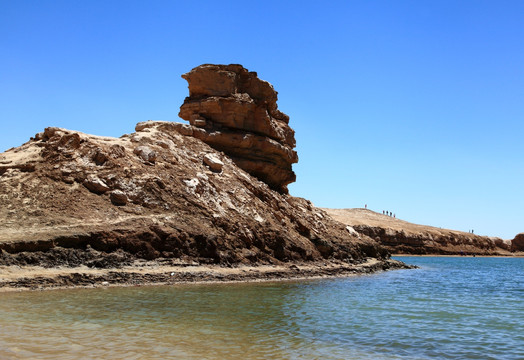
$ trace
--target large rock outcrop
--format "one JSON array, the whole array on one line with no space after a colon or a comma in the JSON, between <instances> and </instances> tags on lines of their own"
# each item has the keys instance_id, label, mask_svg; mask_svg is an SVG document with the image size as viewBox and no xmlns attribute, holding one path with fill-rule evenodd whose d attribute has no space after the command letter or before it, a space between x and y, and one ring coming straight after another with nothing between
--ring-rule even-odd
<instances>
[{"instance_id":1,"label":"large rock outcrop","mask_svg":"<svg viewBox=\"0 0 524 360\"><path fill-rule=\"evenodd\" d=\"M292 164L298 161L297 153L293 149L295 145L294 132L289 126L289 117L277 109L277 93L271 84L258 78L256 72L251 72L239 65L215 65L207 64L196 67L182 76L189 83L189 95L181 106L179 116L188 121L195 129L193 135L214 148L225 153L241 168L264 182L274 189L282 193L287 193L287 185L297 178L292 170Z\"/></svg>"},{"instance_id":2,"label":"large rock outcrop","mask_svg":"<svg viewBox=\"0 0 524 360\"><path fill-rule=\"evenodd\" d=\"M31 264L49 266L85 264L94 267L119 266L135 259L165 259L182 263L253 264L338 259L344 263L361 261L366 257L386 258L388 253L371 238L349 234L344 226L306 200L278 193L240 168L228 157L192 136L194 128L188 124L149 121L137 125L135 133L116 138L102 137L56 128L48 128L24 145L0 154L0 265Z\"/></svg>"}]
</instances>

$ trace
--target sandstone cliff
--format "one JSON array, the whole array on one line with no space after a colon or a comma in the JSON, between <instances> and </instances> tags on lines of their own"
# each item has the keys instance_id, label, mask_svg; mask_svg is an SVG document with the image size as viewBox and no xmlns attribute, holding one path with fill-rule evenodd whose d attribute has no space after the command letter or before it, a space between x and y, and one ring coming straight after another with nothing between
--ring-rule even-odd
<instances>
[{"instance_id":1,"label":"sandstone cliff","mask_svg":"<svg viewBox=\"0 0 524 360\"><path fill-rule=\"evenodd\" d=\"M513 242L494 237L479 236L474 234L453 230L414 224L365 209L322 209L335 219L347 225L349 230L362 236L368 236L374 239L388 249L391 253L400 254L409 254L458 255L465 254L488 255L512 255L512 251L523 251L524 249L518 247L518 240Z\"/></svg>"},{"instance_id":2,"label":"sandstone cliff","mask_svg":"<svg viewBox=\"0 0 524 360\"><path fill-rule=\"evenodd\" d=\"M314 207L309 201L273 191L269 186L238 167L232 159L193 136L195 128L190 125L166 122L145 122L137 125L136 132L119 138L100 137L57 128L48 128L23 145L0 154L0 264L38 264L46 266L87 264L96 267L120 266L135 259L172 259L177 261L221 264L268 263L338 259L348 262L358 262L367 257L387 258L387 252L369 237L351 235L342 223L335 221L322 210Z\"/></svg>"},{"instance_id":3,"label":"sandstone cliff","mask_svg":"<svg viewBox=\"0 0 524 360\"><path fill-rule=\"evenodd\" d=\"M290 166L298 161L297 153L293 150L295 146L294 132L289 126L289 117L277 109L277 93L271 84L258 78L256 72L251 72L239 65L212 65L208 64L196 67L182 76L189 83L189 95L181 106L179 116L189 121L193 128L192 135L229 156L239 167L268 184L272 188L282 193L287 193L287 185L297 179Z\"/></svg>"}]
</instances>

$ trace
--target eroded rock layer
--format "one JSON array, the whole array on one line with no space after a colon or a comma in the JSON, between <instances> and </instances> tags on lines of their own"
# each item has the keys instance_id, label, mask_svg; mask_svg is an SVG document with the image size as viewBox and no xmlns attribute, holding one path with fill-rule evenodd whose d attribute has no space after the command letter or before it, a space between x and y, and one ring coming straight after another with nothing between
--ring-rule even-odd
<instances>
[{"instance_id":1,"label":"eroded rock layer","mask_svg":"<svg viewBox=\"0 0 524 360\"><path fill-rule=\"evenodd\" d=\"M411 223L366 209L323 209L334 219L346 224L348 228L358 234L368 236L374 239L394 254L441 255L464 255L468 254L483 255L502 255L507 256L524 251L524 234L517 235L513 241L505 240L495 237L480 236L476 234Z\"/></svg>"},{"instance_id":2,"label":"eroded rock layer","mask_svg":"<svg viewBox=\"0 0 524 360\"><path fill-rule=\"evenodd\" d=\"M184 263L253 264L338 259L346 263L357 263L368 257L386 258L388 253L370 238L349 233L344 226L306 200L278 193L240 168L228 157L196 138L193 132L204 131L187 124L152 121L138 124L135 133L116 138L102 137L56 128L48 128L23 146L0 153L0 265L31 264L49 266L85 264L92 267L109 267L120 266L136 259L164 259Z\"/></svg>"},{"instance_id":3,"label":"eroded rock layer","mask_svg":"<svg viewBox=\"0 0 524 360\"><path fill-rule=\"evenodd\" d=\"M179 116L201 131L194 131L194 136L205 142L214 148L227 154L239 167L268 184L272 188L283 193L287 193L287 185L297 178L292 170L292 164L298 161L297 153L293 150L295 146L294 131L289 126L289 117L277 109L277 93L271 84L258 78L256 72L251 72L239 65L215 65L205 64L197 67L181 76L188 81L189 95L181 106Z\"/></svg>"}]
</instances>

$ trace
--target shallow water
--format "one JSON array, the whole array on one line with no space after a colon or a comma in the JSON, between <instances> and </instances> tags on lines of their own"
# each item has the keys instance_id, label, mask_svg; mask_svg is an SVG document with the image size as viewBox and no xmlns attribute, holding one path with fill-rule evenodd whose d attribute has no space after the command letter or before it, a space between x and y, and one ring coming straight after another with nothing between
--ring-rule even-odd
<instances>
[{"instance_id":1,"label":"shallow water","mask_svg":"<svg viewBox=\"0 0 524 360\"><path fill-rule=\"evenodd\" d=\"M524 359L524 258L429 258L407 257L400 260L421 266L418 270L400 270L366 276L326 280L240 284L189 285L124 288L85 289L0 294L0 359L281 359Z\"/></svg>"}]
</instances>

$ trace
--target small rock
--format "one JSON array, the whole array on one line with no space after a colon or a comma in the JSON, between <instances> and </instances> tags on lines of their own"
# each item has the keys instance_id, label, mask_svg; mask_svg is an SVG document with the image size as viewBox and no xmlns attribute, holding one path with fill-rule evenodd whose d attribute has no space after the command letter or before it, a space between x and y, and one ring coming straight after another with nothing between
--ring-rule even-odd
<instances>
[{"instance_id":1,"label":"small rock","mask_svg":"<svg viewBox=\"0 0 524 360\"><path fill-rule=\"evenodd\" d=\"M63 181L68 184L73 184L75 182L75 178L71 176L67 176L63 178Z\"/></svg>"},{"instance_id":2,"label":"small rock","mask_svg":"<svg viewBox=\"0 0 524 360\"><path fill-rule=\"evenodd\" d=\"M144 161L154 163L157 157L157 156L156 152L149 147L147 146L140 146L134 149L134 153L138 156Z\"/></svg>"},{"instance_id":3,"label":"small rock","mask_svg":"<svg viewBox=\"0 0 524 360\"><path fill-rule=\"evenodd\" d=\"M111 202L115 205L120 206L126 205L128 201L128 197L127 196L123 191L119 190L113 190L110 194L110 198Z\"/></svg>"},{"instance_id":4,"label":"small rock","mask_svg":"<svg viewBox=\"0 0 524 360\"><path fill-rule=\"evenodd\" d=\"M151 127L154 125L154 121L150 120L146 120L148 121L140 122L135 126L135 131L138 132L150 127Z\"/></svg>"},{"instance_id":5,"label":"small rock","mask_svg":"<svg viewBox=\"0 0 524 360\"><path fill-rule=\"evenodd\" d=\"M100 194L104 193L110 189L104 181L95 176L89 176L88 178L84 180L83 184L86 188L92 192L99 194Z\"/></svg>"},{"instance_id":6,"label":"small rock","mask_svg":"<svg viewBox=\"0 0 524 360\"><path fill-rule=\"evenodd\" d=\"M72 134L66 134L61 137L58 143L59 146L66 149L77 149L80 147L81 139L79 135L80 134L74 133ZM60 134L60 132L56 132L53 134Z\"/></svg>"},{"instance_id":7,"label":"small rock","mask_svg":"<svg viewBox=\"0 0 524 360\"><path fill-rule=\"evenodd\" d=\"M44 137L44 132L40 132L36 134L35 133L34 140L38 141L43 139Z\"/></svg>"},{"instance_id":8,"label":"small rock","mask_svg":"<svg viewBox=\"0 0 524 360\"><path fill-rule=\"evenodd\" d=\"M175 123L174 125L177 132L185 136L192 136L193 134L193 128L192 126L187 124Z\"/></svg>"},{"instance_id":9,"label":"small rock","mask_svg":"<svg viewBox=\"0 0 524 360\"><path fill-rule=\"evenodd\" d=\"M346 229L349 233L350 234L354 236L360 237L359 233L352 227L348 225L347 227L346 225Z\"/></svg>"},{"instance_id":10,"label":"small rock","mask_svg":"<svg viewBox=\"0 0 524 360\"><path fill-rule=\"evenodd\" d=\"M187 187L194 188L199 184L199 180L196 178L192 178L194 179L187 180L183 180Z\"/></svg>"},{"instance_id":11,"label":"small rock","mask_svg":"<svg viewBox=\"0 0 524 360\"><path fill-rule=\"evenodd\" d=\"M206 154L204 157L204 163L209 166L211 170L217 172L221 172L224 164L223 163L218 157L213 154Z\"/></svg>"},{"instance_id":12,"label":"small rock","mask_svg":"<svg viewBox=\"0 0 524 360\"><path fill-rule=\"evenodd\" d=\"M112 158L121 158L125 156L125 149L123 146L116 144L115 144L110 147L110 154Z\"/></svg>"},{"instance_id":13,"label":"small rock","mask_svg":"<svg viewBox=\"0 0 524 360\"><path fill-rule=\"evenodd\" d=\"M44 129L44 132L42 136L42 140L47 140L54 136L56 133L60 133L60 130L62 129L55 127L49 127Z\"/></svg>"},{"instance_id":14,"label":"small rock","mask_svg":"<svg viewBox=\"0 0 524 360\"><path fill-rule=\"evenodd\" d=\"M106 154L100 149L96 149L95 153L94 153L92 158L94 162L98 165L102 165L106 162L108 158Z\"/></svg>"},{"instance_id":15,"label":"small rock","mask_svg":"<svg viewBox=\"0 0 524 360\"><path fill-rule=\"evenodd\" d=\"M169 141L164 140L160 140L156 142L157 145L165 149L168 149L171 148L169 147L174 145L172 141L168 140Z\"/></svg>"}]
</instances>

